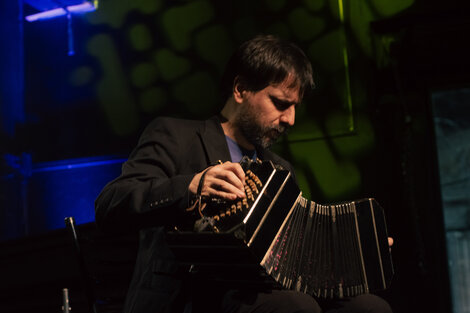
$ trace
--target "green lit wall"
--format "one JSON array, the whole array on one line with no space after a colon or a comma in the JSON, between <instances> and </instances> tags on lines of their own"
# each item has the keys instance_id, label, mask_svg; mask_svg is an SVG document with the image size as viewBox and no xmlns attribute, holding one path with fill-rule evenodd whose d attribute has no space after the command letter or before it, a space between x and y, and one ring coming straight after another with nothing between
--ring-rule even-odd
<instances>
[{"instance_id":1,"label":"green lit wall","mask_svg":"<svg viewBox=\"0 0 470 313\"><path fill-rule=\"evenodd\" d=\"M274 147L276 151L290 159L297 169L297 177L306 197L320 201L344 200L359 196L372 196L373 189L364 187L367 173L374 170L369 160L378 147L371 106L375 98L372 74L378 52L369 27L371 21L396 15L413 5L414 0L363 0L359 1L339 0L307 0L299 1L275 0L253 1L178 1L144 0L128 1L100 0L98 10L76 19L77 58L80 62L72 62L62 69L64 84L83 99L65 99L58 97L53 101L82 101L99 110L102 122L117 142L121 138L134 139L150 119L159 115L169 115L190 118L205 118L215 113L222 105L218 91L218 83L225 64L234 48L241 42L259 33L273 33L298 43L306 52L313 63L317 88L304 102L297 114L297 123L286 139ZM37 97L30 97L30 107L39 107Z\"/></svg>"}]
</instances>

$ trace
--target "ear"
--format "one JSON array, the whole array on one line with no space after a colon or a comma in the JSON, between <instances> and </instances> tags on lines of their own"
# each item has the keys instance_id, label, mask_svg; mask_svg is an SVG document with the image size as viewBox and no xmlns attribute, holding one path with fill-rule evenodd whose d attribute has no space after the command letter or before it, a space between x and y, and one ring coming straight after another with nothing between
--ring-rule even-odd
<instances>
[{"instance_id":1,"label":"ear","mask_svg":"<svg viewBox=\"0 0 470 313\"><path fill-rule=\"evenodd\" d=\"M238 76L234 79L233 89L232 91L234 100L238 103L239 103L243 102L244 96L246 91L243 84Z\"/></svg>"}]
</instances>

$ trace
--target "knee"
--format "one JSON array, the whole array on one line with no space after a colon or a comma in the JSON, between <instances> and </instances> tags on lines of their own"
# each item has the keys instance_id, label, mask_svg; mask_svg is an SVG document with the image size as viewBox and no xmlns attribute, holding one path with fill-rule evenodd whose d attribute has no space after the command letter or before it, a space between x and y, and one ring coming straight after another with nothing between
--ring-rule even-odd
<instances>
[{"instance_id":1,"label":"knee","mask_svg":"<svg viewBox=\"0 0 470 313\"><path fill-rule=\"evenodd\" d=\"M392 313L392 310L388 302L381 298L375 295L369 294L363 294L352 299L348 306L348 312L375 313Z\"/></svg>"},{"instance_id":2,"label":"knee","mask_svg":"<svg viewBox=\"0 0 470 313\"><path fill-rule=\"evenodd\" d=\"M321 313L322 310L317 302L314 298L309 295L303 293L292 291L277 291L273 293L272 301L271 305L273 306L273 312L281 312L304 313Z\"/></svg>"},{"instance_id":3,"label":"knee","mask_svg":"<svg viewBox=\"0 0 470 313\"><path fill-rule=\"evenodd\" d=\"M275 313L321 313L322 311L316 300L312 297L306 294L292 291L280 290L273 290L270 292L264 292L254 293L240 292L228 293L225 297L223 303L223 312L254 313L252 312Z\"/></svg>"}]
</instances>

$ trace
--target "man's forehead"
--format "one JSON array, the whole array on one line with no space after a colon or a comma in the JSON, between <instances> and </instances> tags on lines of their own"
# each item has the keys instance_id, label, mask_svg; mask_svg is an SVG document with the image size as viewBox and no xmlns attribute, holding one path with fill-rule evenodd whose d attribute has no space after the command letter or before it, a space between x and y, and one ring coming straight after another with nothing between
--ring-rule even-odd
<instances>
[{"instance_id":1,"label":"man's forehead","mask_svg":"<svg viewBox=\"0 0 470 313\"><path fill-rule=\"evenodd\" d=\"M297 80L293 79L289 79L287 78L282 82L278 84L276 84L270 85L269 91L272 96L281 97L284 99L287 99L293 102L297 102L300 101L300 85Z\"/></svg>"}]
</instances>

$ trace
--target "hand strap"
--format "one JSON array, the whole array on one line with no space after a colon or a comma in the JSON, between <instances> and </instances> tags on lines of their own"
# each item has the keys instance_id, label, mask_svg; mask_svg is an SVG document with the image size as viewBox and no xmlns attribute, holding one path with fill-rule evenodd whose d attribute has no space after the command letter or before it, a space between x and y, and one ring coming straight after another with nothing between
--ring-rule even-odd
<instances>
[{"instance_id":1,"label":"hand strap","mask_svg":"<svg viewBox=\"0 0 470 313\"><path fill-rule=\"evenodd\" d=\"M201 194L205 178L205 176L207 172L212 166L211 166L207 168L206 168L202 174L200 179L198 185L196 196L197 200L200 201L202 200L202 196Z\"/></svg>"}]
</instances>

